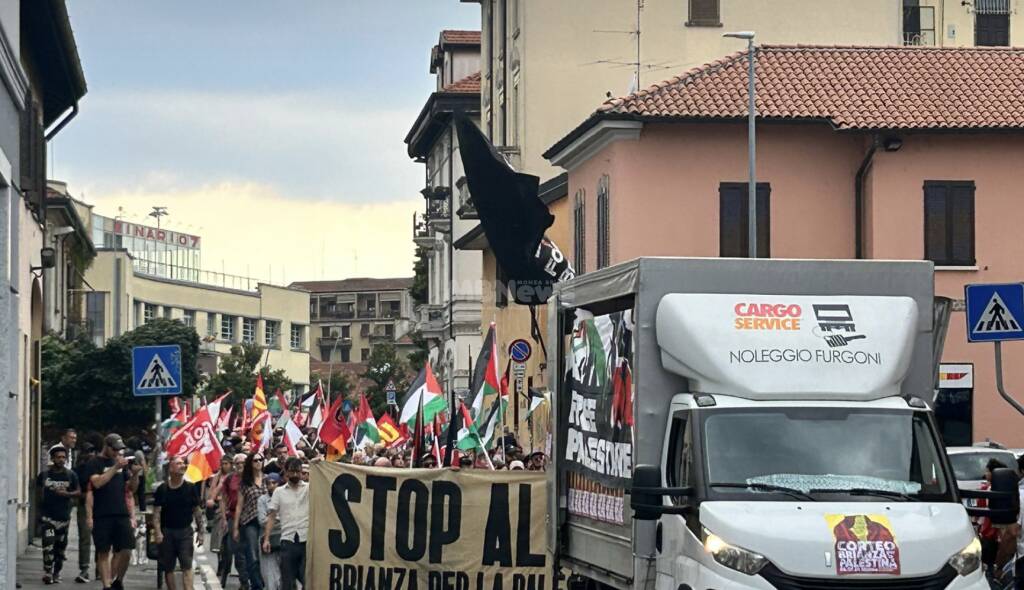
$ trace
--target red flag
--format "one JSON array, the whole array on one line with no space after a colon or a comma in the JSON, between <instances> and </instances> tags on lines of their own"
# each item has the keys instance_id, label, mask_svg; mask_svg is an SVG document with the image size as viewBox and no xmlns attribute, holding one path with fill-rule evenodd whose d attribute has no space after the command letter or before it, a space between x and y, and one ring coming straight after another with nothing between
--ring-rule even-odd
<instances>
[{"instance_id":1,"label":"red flag","mask_svg":"<svg viewBox=\"0 0 1024 590\"><path fill-rule=\"evenodd\" d=\"M178 397L173 397L168 400L168 405L171 415L179 414L181 408L180 407L180 402Z\"/></svg>"},{"instance_id":2,"label":"red flag","mask_svg":"<svg viewBox=\"0 0 1024 590\"><path fill-rule=\"evenodd\" d=\"M221 410L218 420L217 428L218 432L222 432L229 429L231 424L231 418L233 410L233 406L225 412Z\"/></svg>"},{"instance_id":3,"label":"red flag","mask_svg":"<svg viewBox=\"0 0 1024 590\"><path fill-rule=\"evenodd\" d=\"M214 426L210 417L214 415L219 416L221 403L226 394L202 408L189 420L174 432L167 442L166 449L168 456L180 455L188 457L189 453L183 453L181 449L192 449L196 444L197 437L201 437L204 420L211 422L209 427L212 432Z\"/></svg>"},{"instance_id":4,"label":"red flag","mask_svg":"<svg viewBox=\"0 0 1024 590\"><path fill-rule=\"evenodd\" d=\"M351 433L344 419L342 408L343 399L340 395L331 406L319 431L319 438L326 444L343 453L344 452L351 437Z\"/></svg>"},{"instance_id":5,"label":"red flag","mask_svg":"<svg viewBox=\"0 0 1024 590\"><path fill-rule=\"evenodd\" d=\"M500 386L499 391L500 395L508 397L508 388L510 379L511 357L507 362L506 367L500 382Z\"/></svg>"}]
</instances>

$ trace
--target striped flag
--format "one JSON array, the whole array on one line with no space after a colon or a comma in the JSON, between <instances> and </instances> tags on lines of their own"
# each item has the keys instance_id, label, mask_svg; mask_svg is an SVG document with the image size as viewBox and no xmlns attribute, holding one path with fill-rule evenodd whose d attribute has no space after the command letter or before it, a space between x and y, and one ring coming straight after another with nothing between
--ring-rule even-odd
<instances>
[{"instance_id":1,"label":"striped flag","mask_svg":"<svg viewBox=\"0 0 1024 590\"><path fill-rule=\"evenodd\" d=\"M491 322L488 332L477 358L470 391L472 398L472 414L478 422L478 426L484 411L485 397L500 393L500 386L498 374L498 368L499 356L497 348L495 323Z\"/></svg>"},{"instance_id":2,"label":"striped flag","mask_svg":"<svg viewBox=\"0 0 1024 590\"><path fill-rule=\"evenodd\" d=\"M360 394L360 405L356 412L356 422L358 430L362 432L365 436L375 443L381 440L377 424L367 400L365 394Z\"/></svg>"},{"instance_id":3,"label":"striped flag","mask_svg":"<svg viewBox=\"0 0 1024 590\"><path fill-rule=\"evenodd\" d=\"M433 373L430 363L426 362L417 377L413 382L402 402L402 409L399 421L404 424L412 424L418 414L422 413L423 421L430 422L438 412L442 412L448 407L441 389Z\"/></svg>"}]
</instances>

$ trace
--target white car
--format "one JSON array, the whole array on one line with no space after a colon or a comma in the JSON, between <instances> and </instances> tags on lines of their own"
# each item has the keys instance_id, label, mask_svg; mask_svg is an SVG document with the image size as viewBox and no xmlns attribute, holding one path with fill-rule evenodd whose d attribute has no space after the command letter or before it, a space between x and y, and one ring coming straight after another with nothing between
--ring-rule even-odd
<instances>
[{"instance_id":1,"label":"white car","mask_svg":"<svg viewBox=\"0 0 1024 590\"><path fill-rule=\"evenodd\" d=\"M980 489L984 476L986 466L991 459L997 459L1007 467L1016 470L1017 465L1016 461L1017 457L1011 450L980 446L973 446L969 447L947 447L947 452L959 489Z\"/></svg>"}]
</instances>

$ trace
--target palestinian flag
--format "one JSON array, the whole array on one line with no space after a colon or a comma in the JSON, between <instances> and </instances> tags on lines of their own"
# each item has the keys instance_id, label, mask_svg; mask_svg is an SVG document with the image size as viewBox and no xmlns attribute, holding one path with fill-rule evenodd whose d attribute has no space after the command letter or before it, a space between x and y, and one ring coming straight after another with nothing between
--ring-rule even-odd
<instances>
[{"instance_id":1,"label":"palestinian flag","mask_svg":"<svg viewBox=\"0 0 1024 590\"><path fill-rule=\"evenodd\" d=\"M503 435L502 428L502 421L508 402L506 396L499 395L495 397L485 417L482 421L478 419L475 425L482 445L485 449L492 446L493 442Z\"/></svg>"},{"instance_id":2,"label":"palestinian flag","mask_svg":"<svg viewBox=\"0 0 1024 590\"><path fill-rule=\"evenodd\" d=\"M274 394L268 401L268 409L272 415L279 416L288 412L288 408L287 403L280 388L276 389Z\"/></svg>"},{"instance_id":3,"label":"palestinian flag","mask_svg":"<svg viewBox=\"0 0 1024 590\"><path fill-rule=\"evenodd\" d=\"M362 432L365 436L375 443L380 442L380 435L376 421L366 398L365 394L360 394L360 403L359 407L356 411L356 419L357 429Z\"/></svg>"},{"instance_id":4,"label":"palestinian flag","mask_svg":"<svg viewBox=\"0 0 1024 590\"><path fill-rule=\"evenodd\" d=\"M472 414L478 422L481 418L484 410L485 397L500 393L500 386L498 374L498 367L499 357L497 348L495 324L493 321L490 326L482 347L478 355L470 388L470 393L472 397Z\"/></svg>"},{"instance_id":5,"label":"palestinian flag","mask_svg":"<svg viewBox=\"0 0 1024 590\"><path fill-rule=\"evenodd\" d=\"M334 449L342 455L344 455L348 442L351 437L351 433L345 421L342 410L343 398L339 395L332 405L319 431L318 437L331 449Z\"/></svg>"},{"instance_id":6,"label":"palestinian flag","mask_svg":"<svg viewBox=\"0 0 1024 590\"><path fill-rule=\"evenodd\" d=\"M455 428L455 447L460 450L465 451L472 451L478 449L483 449L483 444L478 431L464 403L460 402L460 406L459 411L455 412L457 419L453 419L450 428Z\"/></svg>"},{"instance_id":7,"label":"palestinian flag","mask_svg":"<svg viewBox=\"0 0 1024 590\"><path fill-rule=\"evenodd\" d=\"M435 415L447 409L447 404L440 387L433 373L429 362L426 362L402 402L402 409L399 422L409 424L416 420L418 414L422 413L423 421L428 422L432 421Z\"/></svg>"},{"instance_id":8,"label":"palestinian flag","mask_svg":"<svg viewBox=\"0 0 1024 590\"><path fill-rule=\"evenodd\" d=\"M526 415L527 418L547 400L547 398L545 394L533 388L528 388L528 401L529 403Z\"/></svg>"},{"instance_id":9,"label":"palestinian flag","mask_svg":"<svg viewBox=\"0 0 1024 590\"><path fill-rule=\"evenodd\" d=\"M302 408L309 408L318 401L323 401L324 398L322 380L318 380L317 387L309 392L302 400L300 404Z\"/></svg>"},{"instance_id":10,"label":"palestinian flag","mask_svg":"<svg viewBox=\"0 0 1024 590\"><path fill-rule=\"evenodd\" d=\"M294 422L288 419L284 426L284 440L290 456L297 456L298 444L302 440L303 436L301 432Z\"/></svg>"}]
</instances>

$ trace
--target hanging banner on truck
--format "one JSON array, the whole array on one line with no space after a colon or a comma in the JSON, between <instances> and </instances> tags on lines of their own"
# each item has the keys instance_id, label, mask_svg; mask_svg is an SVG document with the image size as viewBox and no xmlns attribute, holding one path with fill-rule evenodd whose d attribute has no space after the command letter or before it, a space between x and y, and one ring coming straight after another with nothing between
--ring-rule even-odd
<instances>
[{"instance_id":1,"label":"hanging banner on truck","mask_svg":"<svg viewBox=\"0 0 1024 590\"><path fill-rule=\"evenodd\" d=\"M569 489L586 494L582 506L600 506L605 499L622 504L622 492L631 482L633 454L633 400L632 363L633 323L631 310L593 317L585 312L578 312L570 342L566 394L562 401L568 406L561 436L565 442L564 463L566 469L583 477L570 479L578 484ZM595 510L575 511L569 510L597 519ZM598 519L622 523L621 516ZM615 514L621 511L614 509L610 513Z\"/></svg>"},{"instance_id":2,"label":"hanging banner on truck","mask_svg":"<svg viewBox=\"0 0 1024 590\"><path fill-rule=\"evenodd\" d=\"M370 468L321 461L312 466L310 482L310 526L307 542L306 587L329 590L544 590L551 585L546 539L547 487L544 472L472 470Z\"/></svg>"}]
</instances>

